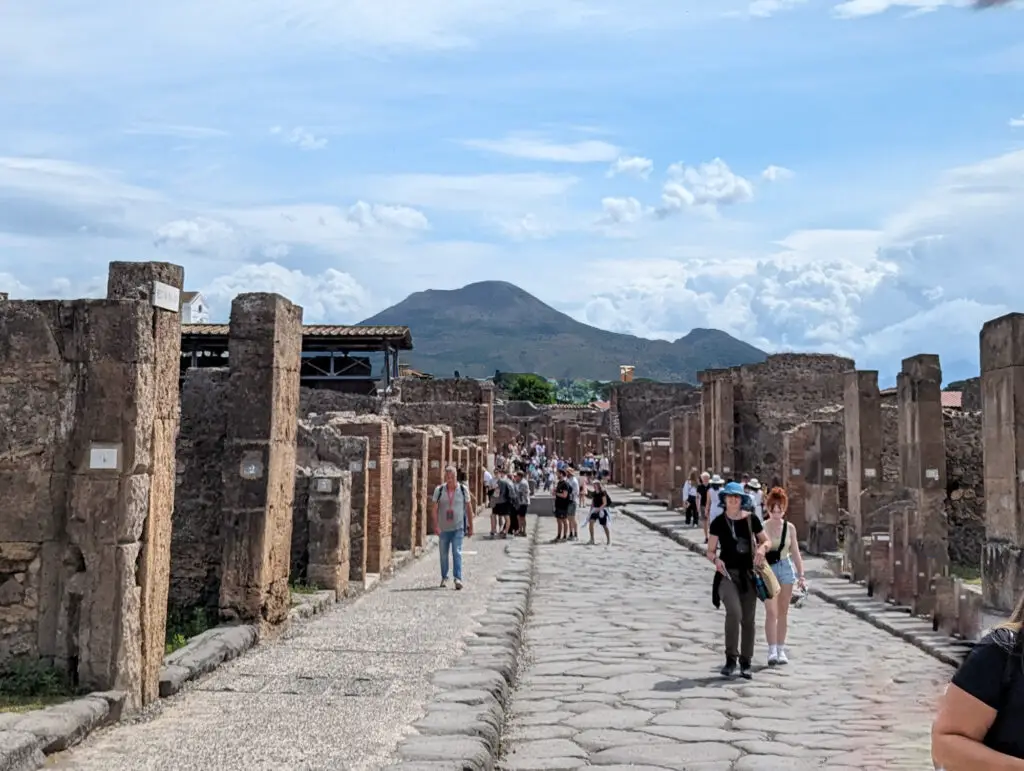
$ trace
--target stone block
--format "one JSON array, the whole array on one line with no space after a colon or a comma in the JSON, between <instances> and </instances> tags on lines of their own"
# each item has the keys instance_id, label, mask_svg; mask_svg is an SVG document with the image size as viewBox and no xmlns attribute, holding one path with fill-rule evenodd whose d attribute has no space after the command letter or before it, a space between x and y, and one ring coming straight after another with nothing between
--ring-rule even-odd
<instances>
[{"instance_id":1,"label":"stone block","mask_svg":"<svg viewBox=\"0 0 1024 771\"><path fill-rule=\"evenodd\" d=\"M980 334L980 359L982 374L1002 369L1024 366L1024 313L1010 313L985 323Z\"/></svg>"},{"instance_id":2,"label":"stone block","mask_svg":"<svg viewBox=\"0 0 1024 771\"><path fill-rule=\"evenodd\" d=\"M321 466L314 470L308 481L307 531L308 535L307 549L308 555L307 580L310 585L336 592L336 596L341 597L347 593L350 573L350 536L352 472Z\"/></svg>"},{"instance_id":3,"label":"stone block","mask_svg":"<svg viewBox=\"0 0 1024 771\"><path fill-rule=\"evenodd\" d=\"M393 459L392 482L392 497L393 517L392 548L396 551L412 551L414 546L417 511L422 499L418 483L419 461L408 458Z\"/></svg>"}]
</instances>

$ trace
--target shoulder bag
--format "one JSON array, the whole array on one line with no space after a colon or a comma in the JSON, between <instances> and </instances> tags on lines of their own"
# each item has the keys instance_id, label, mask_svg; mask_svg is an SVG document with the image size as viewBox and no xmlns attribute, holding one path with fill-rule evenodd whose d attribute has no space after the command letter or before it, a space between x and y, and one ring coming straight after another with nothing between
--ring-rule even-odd
<instances>
[{"instance_id":1,"label":"shoulder bag","mask_svg":"<svg viewBox=\"0 0 1024 771\"><path fill-rule=\"evenodd\" d=\"M767 560L759 565L755 563L753 567L753 574L755 590L759 599L765 601L777 597L781 590L781 586ZM758 546L749 517L747 517L753 557L756 553Z\"/></svg>"}]
</instances>

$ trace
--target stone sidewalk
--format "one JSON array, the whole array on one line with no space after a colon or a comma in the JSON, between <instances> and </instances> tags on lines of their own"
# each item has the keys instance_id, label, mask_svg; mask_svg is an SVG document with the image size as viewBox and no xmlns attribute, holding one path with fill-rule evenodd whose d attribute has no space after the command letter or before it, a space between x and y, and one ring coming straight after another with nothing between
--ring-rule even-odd
<instances>
[{"instance_id":1,"label":"stone sidewalk","mask_svg":"<svg viewBox=\"0 0 1024 771\"><path fill-rule=\"evenodd\" d=\"M95 734L78 747L51 759L48 767L102 771L168 771L200 769L223 771L344 769L351 771L382 769L397 759L396 748L412 723L422 717L435 690L430 680L435 673L451 666L462 654L463 640L487 609L487 600L507 559L504 541L476 537L465 542L465 588L460 592L439 589L438 551L434 550L367 594L293 628L282 639L261 645L172 698L161 701L152 713ZM477 517L477 532L488 532L486 518Z\"/></svg>"},{"instance_id":2,"label":"stone sidewalk","mask_svg":"<svg viewBox=\"0 0 1024 771\"><path fill-rule=\"evenodd\" d=\"M547 544L542 532L535 565L536 577L527 634L527 659L514 698L501 768L511 771L553 771L599 766L609 771L675 769L774 771L930 768L930 725L935 701L951 674L950 667L848 613L813 596L791 613L790 666L770 670L763 667L765 652L761 611L753 681L722 679L717 672L724 660L722 641L724 613L710 605L711 565L684 547L620 514L613 519L613 545ZM540 526L553 529L548 518Z\"/></svg>"}]
</instances>

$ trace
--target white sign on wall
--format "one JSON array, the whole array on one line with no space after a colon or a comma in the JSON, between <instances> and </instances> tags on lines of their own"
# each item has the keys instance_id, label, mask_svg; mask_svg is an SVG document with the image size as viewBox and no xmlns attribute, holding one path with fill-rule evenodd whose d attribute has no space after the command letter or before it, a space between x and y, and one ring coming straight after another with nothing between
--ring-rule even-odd
<instances>
[{"instance_id":1,"label":"white sign on wall","mask_svg":"<svg viewBox=\"0 0 1024 771\"><path fill-rule=\"evenodd\" d=\"M373 470L372 469L377 469L377 462L373 460L371 460L367 462L367 469Z\"/></svg>"},{"instance_id":2,"label":"white sign on wall","mask_svg":"<svg viewBox=\"0 0 1024 771\"><path fill-rule=\"evenodd\" d=\"M316 492L329 493L332 491L332 480L328 478L316 478Z\"/></svg>"},{"instance_id":3,"label":"white sign on wall","mask_svg":"<svg viewBox=\"0 0 1024 771\"><path fill-rule=\"evenodd\" d=\"M176 287L154 280L151 295L151 304L155 307L174 312L180 312L180 292Z\"/></svg>"},{"instance_id":4,"label":"white sign on wall","mask_svg":"<svg viewBox=\"0 0 1024 771\"><path fill-rule=\"evenodd\" d=\"M440 467L440 461L438 460L433 460L429 462L432 469L436 469Z\"/></svg>"},{"instance_id":5,"label":"white sign on wall","mask_svg":"<svg viewBox=\"0 0 1024 771\"><path fill-rule=\"evenodd\" d=\"M939 473L938 469L927 469L925 473L925 477L929 479L935 480L939 480Z\"/></svg>"},{"instance_id":6,"label":"white sign on wall","mask_svg":"<svg viewBox=\"0 0 1024 771\"><path fill-rule=\"evenodd\" d=\"M90 448L89 459L89 468L93 470L119 470L118 447L110 445L94 445Z\"/></svg>"},{"instance_id":7,"label":"white sign on wall","mask_svg":"<svg viewBox=\"0 0 1024 771\"><path fill-rule=\"evenodd\" d=\"M727 466L726 466L722 468L724 474L725 473L729 473L731 472L731 468Z\"/></svg>"},{"instance_id":8,"label":"white sign on wall","mask_svg":"<svg viewBox=\"0 0 1024 771\"><path fill-rule=\"evenodd\" d=\"M350 461L349 468L350 472L357 473L361 473L363 470L363 464L358 461Z\"/></svg>"},{"instance_id":9,"label":"white sign on wall","mask_svg":"<svg viewBox=\"0 0 1024 771\"><path fill-rule=\"evenodd\" d=\"M797 468L792 468L791 471L791 476L797 477L796 476L801 476L801 469Z\"/></svg>"},{"instance_id":10,"label":"white sign on wall","mask_svg":"<svg viewBox=\"0 0 1024 771\"><path fill-rule=\"evenodd\" d=\"M825 468L822 474L826 477L832 477L833 475L833 469L829 468Z\"/></svg>"},{"instance_id":11,"label":"white sign on wall","mask_svg":"<svg viewBox=\"0 0 1024 771\"><path fill-rule=\"evenodd\" d=\"M872 468L864 468L863 474L865 478L876 478L877 474L876 469Z\"/></svg>"}]
</instances>

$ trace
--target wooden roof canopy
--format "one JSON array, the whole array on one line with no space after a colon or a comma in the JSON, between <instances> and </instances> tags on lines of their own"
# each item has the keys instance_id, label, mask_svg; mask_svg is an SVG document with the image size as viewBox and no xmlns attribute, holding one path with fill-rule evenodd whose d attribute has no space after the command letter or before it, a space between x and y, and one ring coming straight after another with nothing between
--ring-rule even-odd
<instances>
[{"instance_id":1,"label":"wooden roof canopy","mask_svg":"<svg viewBox=\"0 0 1024 771\"><path fill-rule=\"evenodd\" d=\"M414 349L410 328L405 326L333 325L303 325L303 351L336 350L355 352L379 352L388 349L407 351ZM230 328L228 324L181 324L183 349L205 344L220 347L226 347Z\"/></svg>"}]
</instances>

